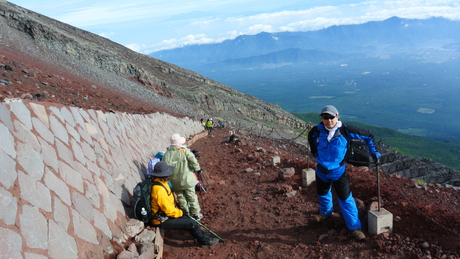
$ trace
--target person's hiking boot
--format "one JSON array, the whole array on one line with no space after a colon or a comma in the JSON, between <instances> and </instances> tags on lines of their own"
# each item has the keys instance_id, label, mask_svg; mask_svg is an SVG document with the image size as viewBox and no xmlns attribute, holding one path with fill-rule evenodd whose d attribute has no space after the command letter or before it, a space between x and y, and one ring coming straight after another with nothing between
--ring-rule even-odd
<instances>
[{"instance_id":1,"label":"person's hiking boot","mask_svg":"<svg viewBox=\"0 0 460 259\"><path fill-rule=\"evenodd\" d=\"M215 245L219 242L219 239L215 238L210 238L210 240L208 242L202 243L199 245L202 247L214 246Z\"/></svg>"},{"instance_id":2,"label":"person's hiking boot","mask_svg":"<svg viewBox=\"0 0 460 259\"><path fill-rule=\"evenodd\" d=\"M328 216L320 214L319 214L314 217L314 218L316 222L321 223L328 221L331 217L333 215L328 215Z\"/></svg>"},{"instance_id":3,"label":"person's hiking boot","mask_svg":"<svg viewBox=\"0 0 460 259\"><path fill-rule=\"evenodd\" d=\"M204 217L202 213L196 213L198 214L194 214L193 217L198 221L199 221Z\"/></svg>"},{"instance_id":4,"label":"person's hiking boot","mask_svg":"<svg viewBox=\"0 0 460 259\"><path fill-rule=\"evenodd\" d=\"M352 237L353 238L357 241L359 241L365 238L365 234L360 230L358 229L354 229L356 230L351 231L348 233L348 237Z\"/></svg>"}]
</instances>

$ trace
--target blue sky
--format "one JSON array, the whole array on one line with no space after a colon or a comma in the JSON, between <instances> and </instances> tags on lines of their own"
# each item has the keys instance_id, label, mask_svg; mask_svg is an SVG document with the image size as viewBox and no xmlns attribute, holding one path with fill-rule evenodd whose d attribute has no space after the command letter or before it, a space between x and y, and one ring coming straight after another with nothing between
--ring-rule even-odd
<instances>
[{"instance_id":1,"label":"blue sky","mask_svg":"<svg viewBox=\"0 0 460 259\"><path fill-rule=\"evenodd\" d=\"M9 2L79 28L103 36L143 54L149 54L155 51L183 46L189 44L199 44L220 42L245 34L256 34L261 32L298 31L316 30L335 25L363 23L369 21L379 21L394 16L412 19L422 19L434 16L443 17L454 20L460 20L460 0L371 0L367 1L353 0L235 0L71 0L10 0Z\"/></svg>"}]
</instances>

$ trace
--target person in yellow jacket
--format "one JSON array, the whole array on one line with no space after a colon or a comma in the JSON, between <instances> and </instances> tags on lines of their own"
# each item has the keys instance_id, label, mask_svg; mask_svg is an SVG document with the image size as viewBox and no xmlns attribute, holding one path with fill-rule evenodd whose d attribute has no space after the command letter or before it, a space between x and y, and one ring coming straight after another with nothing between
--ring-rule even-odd
<instances>
[{"instance_id":1,"label":"person in yellow jacket","mask_svg":"<svg viewBox=\"0 0 460 259\"><path fill-rule=\"evenodd\" d=\"M198 197L195 191L195 186L197 185L198 181L194 173L201 174L201 169L199 163L194 154L184 145L185 141L185 138L176 133L171 136L171 145L165 153L163 159L167 164L174 167L174 172L171 177L171 182L178 199L181 208L192 215L195 219L200 220L203 218L199 202Z\"/></svg>"},{"instance_id":2,"label":"person in yellow jacket","mask_svg":"<svg viewBox=\"0 0 460 259\"><path fill-rule=\"evenodd\" d=\"M214 126L213 120L214 119L210 118L206 121L205 126L206 130L207 129L209 134L211 134L212 130Z\"/></svg>"},{"instance_id":3,"label":"person in yellow jacket","mask_svg":"<svg viewBox=\"0 0 460 259\"><path fill-rule=\"evenodd\" d=\"M196 222L191 218L182 210L176 207L174 196L168 183L170 176L174 173L174 168L163 161L160 161L155 164L153 172L151 173L152 177L152 181L160 183L152 185L150 205L151 205L152 214L156 216L152 221L152 225L165 229L177 230L178 229L187 230L199 243L203 247L215 245L220 241L216 238L211 238L208 234L203 232Z\"/></svg>"}]
</instances>

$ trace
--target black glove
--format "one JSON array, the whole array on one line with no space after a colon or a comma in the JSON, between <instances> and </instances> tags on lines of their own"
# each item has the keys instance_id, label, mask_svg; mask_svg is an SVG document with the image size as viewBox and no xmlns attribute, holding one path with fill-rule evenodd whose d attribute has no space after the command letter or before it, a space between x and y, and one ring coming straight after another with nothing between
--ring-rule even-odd
<instances>
[{"instance_id":1,"label":"black glove","mask_svg":"<svg viewBox=\"0 0 460 259\"><path fill-rule=\"evenodd\" d=\"M202 172L202 170L197 170L199 171L196 171L197 176L200 176Z\"/></svg>"},{"instance_id":2,"label":"black glove","mask_svg":"<svg viewBox=\"0 0 460 259\"><path fill-rule=\"evenodd\" d=\"M183 212L183 216L188 217L189 217L189 215L187 211L183 209L181 209Z\"/></svg>"}]
</instances>

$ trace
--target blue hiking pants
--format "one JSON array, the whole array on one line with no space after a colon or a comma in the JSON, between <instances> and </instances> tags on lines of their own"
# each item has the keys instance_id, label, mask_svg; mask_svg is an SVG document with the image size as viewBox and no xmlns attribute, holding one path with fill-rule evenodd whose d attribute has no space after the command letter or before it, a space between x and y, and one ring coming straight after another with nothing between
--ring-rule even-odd
<instances>
[{"instance_id":1,"label":"blue hiking pants","mask_svg":"<svg viewBox=\"0 0 460 259\"><path fill-rule=\"evenodd\" d=\"M316 181L317 193L320 205L319 206L320 214L327 216L331 215L333 210L332 187L334 187L338 196L338 199L344 220L349 230L361 229L361 223L359 219L357 207L351 192L347 173L345 171L345 165L342 166L334 170L323 172L316 166Z\"/></svg>"}]
</instances>

